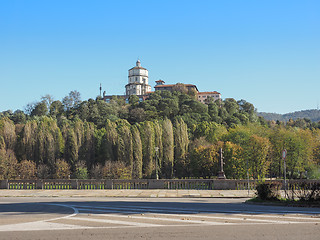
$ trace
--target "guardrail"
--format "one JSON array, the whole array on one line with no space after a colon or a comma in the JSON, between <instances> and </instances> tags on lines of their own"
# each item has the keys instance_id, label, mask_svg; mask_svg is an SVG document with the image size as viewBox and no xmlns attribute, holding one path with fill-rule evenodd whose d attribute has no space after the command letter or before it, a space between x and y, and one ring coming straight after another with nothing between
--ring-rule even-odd
<instances>
[{"instance_id":1,"label":"guardrail","mask_svg":"<svg viewBox=\"0 0 320 240\"><path fill-rule=\"evenodd\" d=\"M188 190L188 189L211 190L248 190L248 185L250 190L255 190L258 180L247 180L233 180L225 179L227 180L213 179L162 179L158 180L152 179L118 180L117 179L107 180L96 180L92 179L84 180L72 179L68 180L46 179L41 180L0 180L0 189L58 189L99 189L183 189ZM320 180L287 180L287 189L290 186L298 186L298 182L305 182L311 185L316 182L320 184ZM268 180L265 182L281 182L283 180ZM284 189L284 184L281 185Z\"/></svg>"}]
</instances>

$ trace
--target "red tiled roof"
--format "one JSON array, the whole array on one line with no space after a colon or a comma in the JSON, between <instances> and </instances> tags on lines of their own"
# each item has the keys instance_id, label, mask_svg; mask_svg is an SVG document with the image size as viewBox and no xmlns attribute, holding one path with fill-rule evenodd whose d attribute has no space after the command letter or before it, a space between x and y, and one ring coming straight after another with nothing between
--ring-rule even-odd
<instances>
[{"instance_id":1,"label":"red tiled roof","mask_svg":"<svg viewBox=\"0 0 320 240\"><path fill-rule=\"evenodd\" d=\"M155 88L158 87L156 88L163 87L172 87L177 85L175 84L168 84L164 85L159 85L155 86ZM184 86L189 87L196 87L196 85L190 84L183 84Z\"/></svg>"},{"instance_id":2,"label":"red tiled roof","mask_svg":"<svg viewBox=\"0 0 320 240\"><path fill-rule=\"evenodd\" d=\"M221 94L219 92L215 91L211 92L198 92L198 95L211 94Z\"/></svg>"}]
</instances>

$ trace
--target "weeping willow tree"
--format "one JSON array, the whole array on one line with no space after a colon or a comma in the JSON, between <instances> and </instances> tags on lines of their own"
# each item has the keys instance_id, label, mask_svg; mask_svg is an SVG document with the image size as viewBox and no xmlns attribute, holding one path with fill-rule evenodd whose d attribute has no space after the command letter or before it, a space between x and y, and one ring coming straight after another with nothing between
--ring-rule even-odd
<instances>
[{"instance_id":1,"label":"weeping willow tree","mask_svg":"<svg viewBox=\"0 0 320 240\"><path fill-rule=\"evenodd\" d=\"M162 124L163 132L162 138L163 146L163 154L162 171L162 175L166 178L172 178L173 176L173 171L174 151L174 142L173 127L172 123L169 119L165 119Z\"/></svg>"},{"instance_id":2,"label":"weeping willow tree","mask_svg":"<svg viewBox=\"0 0 320 240\"><path fill-rule=\"evenodd\" d=\"M133 159L132 178L134 179L138 179L142 178L142 144L141 140L140 133L137 126L136 125L132 125L131 127L132 137L133 155Z\"/></svg>"},{"instance_id":3,"label":"weeping willow tree","mask_svg":"<svg viewBox=\"0 0 320 240\"><path fill-rule=\"evenodd\" d=\"M155 148L157 148L157 152L155 153L157 158L156 157L157 162L157 166L159 173L160 176L162 176L161 170L162 166L163 158L163 151L162 134L162 125L158 122L160 121L154 121L154 125L155 143Z\"/></svg>"},{"instance_id":4,"label":"weeping willow tree","mask_svg":"<svg viewBox=\"0 0 320 240\"><path fill-rule=\"evenodd\" d=\"M118 143L118 147L117 151L118 161L123 162L130 171L129 175L132 175L133 161L133 147L132 136L130 128L130 124L125 120L119 120L121 121L117 121Z\"/></svg>"},{"instance_id":5,"label":"weeping willow tree","mask_svg":"<svg viewBox=\"0 0 320 240\"><path fill-rule=\"evenodd\" d=\"M101 145L102 162L103 166L107 161L116 161L117 157L117 152L118 134L116 129L116 125L115 123L110 121L111 120L107 120L105 128L105 133L103 137Z\"/></svg>"},{"instance_id":6,"label":"weeping willow tree","mask_svg":"<svg viewBox=\"0 0 320 240\"><path fill-rule=\"evenodd\" d=\"M39 120L37 124L36 135L36 147L35 149L36 163L41 164L48 164L49 168L54 168L56 160L61 157L63 150L64 146L64 142L60 130L57 125L56 121L51 118L44 117Z\"/></svg>"},{"instance_id":7,"label":"weeping willow tree","mask_svg":"<svg viewBox=\"0 0 320 240\"><path fill-rule=\"evenodd\" d=\"M188 129L187 125L183 120L182 118L179 118L175 120L174 125L175 126L174 131L174 142L175 150L174 155L175 161L174 163L177 177L180 177L188 175L188 168L189 162L187 158L188 148L189 144Z\"/></svg>"},{"instance_id":8,"label":"weeping willow tree","mask_svg":"<svg viewBox=\"0 0 320 240\"><path fill-rule=\"evenodd\" d=\"M33 120L26 123L21 133L21 137L20 138L21 140L19 145L21 158L30 160L37 161L35 155L37 139L35 136L36 136L38 126L37 121Z\"/></svg>"},{"instance_id":9,"label":"weeping willow tree","mask_svg":"<svg viewBox=\"0 0 320 240\"><path fill-rule=\"evenodd\" d=\"M154 150L155 146L154 139L155 135L154 134L154 130L153 123L149 121L145 121L147 122L143 122L140 126L140 130L142 142L143 162L143 176L146 178L151 178L154 168Z\"/></svg>"},{"instance_id":10,"label":"weeping willow tree","mask_svg":"<svg viewBox=\"0 0 320 240\"><path fill-rule=\"evenodd\" d=\"M65 144L64 158L66 161L70 166L72 171L74 171L78 160L78 148L76 135L74 131L74 129L69 129L68 133L67 134L67 138Z\"/></svg>"},{"instance_id":11,"label":"weeping willow tree","mask_svg":"<svg viewBox=\"0 0 320 240\"><path fill-rule=\"evenodd\" d=\"M84 122L84 126L83 139L82 144L79 150L79 160L84 161L85 161L87 167L90 168L91 168L91 166L95 164L96 160L95 159L95 155L96 151L95 146L95 127L93 123Z\"/></svg>"},{"instance_id":12,"label":"weeping willow tree","mask_svg":"<svg viewBox=\"0 0 320 240\"><path fill-rule=\"evenodd\" d=\"M5 117L6 118L0 119L0 136L2 136L4 142L7 149L9 149L14 150L15 148L17 136L16 135L15 129L15 125L10 119Z\"/></svg>"}]
</instances>

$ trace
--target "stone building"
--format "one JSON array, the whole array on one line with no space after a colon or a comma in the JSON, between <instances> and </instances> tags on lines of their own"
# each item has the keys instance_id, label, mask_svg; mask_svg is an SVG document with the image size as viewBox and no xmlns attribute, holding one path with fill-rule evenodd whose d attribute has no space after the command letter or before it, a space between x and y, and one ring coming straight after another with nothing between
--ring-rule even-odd
<instances>
[{"instance_id":1,"label":"stone building","mask_svg":"<svg viewBox=\"0 0 320 240\"><path fill-rule=\"evenodd\" d=\"M136 61L136 66L128 70L128 83L125 87L127 96L134 95L145 95L149 92L151 92L151 87L148 83L148 70L142 67L141 66L140 60Z\"/></svg>"},{"instance_id":2,"label":"stone building","mask_svg":"<svg viewBox=\"0 0 320 240\"><path fill-rule=\"evenodd\" d=\"M214 101L219 100L221 100L221 94L219 92L215 91L211 92L198 92L197 95L197 100L201 102L202 103L208 103L208 102L210 98Z\"/></svg>"},{"instance_id":3,"label":"stone building","mask_svg":"<svg viewBox=\"0 0 320 240\"><path fill-rule=\"evenodd\" d=\"M151 87L148 82L149 80L148 74L148 70L142 67L140 60L137 59L136 66L128 70L128 83L125 87L125 95L108 95L103 94L103 98L106 102L110 102L113 96L124 98L127 103L129 98L132 95L137 95L140 101L146 100L151 92ZM221 94L215 91L211 92L199 92L197 86L192 84L184 84L180 83L176 84L167 84L162 80L157 80L155 88L154 86L155 91L160 91L164 90L173 91L180 87L184 88L188 91L194 91L196 94L197 100L204 104L208 103L209 98L211 98L215 101L219 99L221 100ZM101 93L101 85L100 87L100 95Z\"/></svg>"}]
</instances>

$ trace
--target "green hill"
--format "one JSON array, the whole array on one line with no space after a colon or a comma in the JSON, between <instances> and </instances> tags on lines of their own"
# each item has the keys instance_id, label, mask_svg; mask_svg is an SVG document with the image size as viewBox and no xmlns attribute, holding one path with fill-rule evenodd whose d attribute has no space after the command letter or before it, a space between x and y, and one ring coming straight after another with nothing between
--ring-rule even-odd
<instances>
[{"instance_id":1,"label":"green hill","mask_svg":"<svg viewBox=\"0 0 320 240\"><path fill-rule=\"evenodd\" d=\"M273 113L259 112L257 114L258 116L262 116L263 117L267 120L272 120L287 121L290 119L294 119L292 120L307 118L305 119L310 119L312 122L316 122L320 121L320 110L314 109L310 109L312 110L306 110L298 111L290 113L282 114Z\"/></svg>"}]
</instances>

